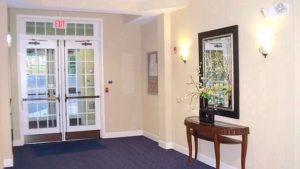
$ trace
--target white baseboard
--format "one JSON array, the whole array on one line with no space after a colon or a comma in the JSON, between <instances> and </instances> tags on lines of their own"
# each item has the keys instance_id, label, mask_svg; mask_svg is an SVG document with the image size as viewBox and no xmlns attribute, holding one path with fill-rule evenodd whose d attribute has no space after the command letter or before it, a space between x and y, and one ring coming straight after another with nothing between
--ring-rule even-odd
<instances>
[{"instance_id":1,"label":"white baseboard","mask_svg":"<svg viewBox=\"0 0 300 169\"><path fill-rule=\"evenodd\" d=\"M159 146L165 149L174 149L174 150L183 154L188 155L188 148L177 144L175 143L169 142L167 143L160 140L159 141L159 137L154 135L151 133L144 131L143 133L145 137L149 138L150 139L159 143ZM201 161L201 162L206 164L212 167L215 167L215 159L209 157L202 154L198 154L198 156L197 160ZM234 167L227 164L221 162L220 165L221 168L224 169L238 169ZM195 151L193 151L192 154L194 156Z\"/></svg>"},{"instance_id":2,"label":"white baseboard","mask_svg":"<svg viewBox=\"0 0 300 169\"><path fill-rule=\"evenodd\" d=\"M15 147L20 146L24 146L24 141L20 140L13 140L13 146Z\"/></svg>"},{"instance_id":3,"label":"white baseboard","mask_svg":"<svg viewBox=\"0 0 300 169\"><path fill-rule=\"evenodd\" d=\"M4 159L4 168L13 167L13 159Z\"/></svg>"},{"instance_id":4,"label":"white baseboard","mask_svg":"<svg viewBox=\"0 0 300 169\"><path fill-rule=\"evenodd\" d=\"M216 167L215 164L215 159L212 158L204 155L202 154L198 154L197 160L201 161L201 162L206 164L212 167ZM173 143L173 145L172 145L174 150L186 155L188 155L188 148L177 144ZM225 169L238 169L225 163L221 162L220 164L220 168ZM193 157L194 155L194 150L192 153Z\"/></svg>"},{"instance_id":5,"label":"white baseboard","mask_svg":"<svg viewBox=\"0 0 300 169\"><path fill-rule=\"evenodd\" d=\"M159 136L158 136L146 131L143 131L143 136L145 136L145 137L150 139L156 142L159 142Z\"/></svg>"},{"instance_id":6,"label":"white baseboard","mask_svg":"<svg viewBox=\"0 0 300 169\"><path fill-rule=\"evenodd\" d=\"M117 138L126 137L139 136L143 136L143 131L141 130L135 130L133 131L114 132L111 132L103 133L102 138Z\"/></svg>"},{"instance_id":7,"label":"white baseboard","mask_svg":"<svg viewBox=\"0 0 300 169\"><path fill-rule=\"evenodd\" d=\"M158 143L161 148L166 149L172 149L173 147L173 143L171 142L165 142L161 140L159 140Z\"/></svg>"},{"instance_id":8,"label":"white baseboard","mask_svg":"<svg viewBox=\"0 0 300 169\"><path fill-rule=\"evenodd\" d=\"M177 144L173 143L173 148L174 150L183 154L188 155L188 148L185 147ZM194 156L194 149L192 153Z\"/></svg>"}]
</instances>

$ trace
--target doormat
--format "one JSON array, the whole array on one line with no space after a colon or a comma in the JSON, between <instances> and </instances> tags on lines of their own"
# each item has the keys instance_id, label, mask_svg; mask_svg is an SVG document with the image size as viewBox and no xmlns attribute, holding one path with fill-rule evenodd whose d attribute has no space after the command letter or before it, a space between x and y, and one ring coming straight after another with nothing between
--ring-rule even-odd
<instances>
[{"instance_id":1,"label":"doormat","mask_svg":"<svg viewBox=\"0 0 300 169\"><path fill-rule=\"evenodd\" d=\"M31 145L31 147L33 150L35 155L38 156L43 156L56 155L69 153L73 153L85 151L100 149L102 149L106 148L106 146L100 143L99 140L92 139L90 140L68 141L63 142L47 143L39 144L35 144Z\"/></svg>"}]
</instances>

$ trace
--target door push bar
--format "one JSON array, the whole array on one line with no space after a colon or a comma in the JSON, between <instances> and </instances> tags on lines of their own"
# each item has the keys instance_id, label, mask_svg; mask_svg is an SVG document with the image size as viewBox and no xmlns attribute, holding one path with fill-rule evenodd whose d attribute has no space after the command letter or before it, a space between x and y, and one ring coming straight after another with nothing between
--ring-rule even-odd
<instances>
[{"instance_id":1,"label":"door push bar","mask_svg":"<svg viewBox=\"0 0 300 169\"><path fill-rule=\"evenodd\" d=\"M45 100L49 101L53 101L58 100L60 103L60 97L49 97L47 98L25 98L21 100L26 101L45 101Z\"/></svg>"},{"instance_id":2,"label":"door push bar","mask_svg":"<svg viewBox=\"0 0 300 169\"><path fill-rule=\"evenodd\" d=\"M69 99L87 99L100 98L100 96L70 96L72 97L65 96L65 102Z\"/></svg>"}]
</instances>

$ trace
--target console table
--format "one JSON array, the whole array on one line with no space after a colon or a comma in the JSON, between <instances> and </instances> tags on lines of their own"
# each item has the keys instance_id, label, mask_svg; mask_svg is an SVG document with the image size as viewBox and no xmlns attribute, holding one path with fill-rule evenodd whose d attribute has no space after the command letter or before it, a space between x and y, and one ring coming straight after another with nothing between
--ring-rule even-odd
<instances>
[{"instance_id":1,"label":"console table","mask_svg":"<svg viewBox=\"0 0 300 169\"><path fill-rule=\"evenodd\" d=\"M184 123L186 127L186 132L188 144L189 152L188 164L190 165L192 162L192 136L194 136L195 148L195 159L197 159L198 147L198 138L214 142L215 153L216 161L216 169L220 169L220 144L241 144L241 163L242 169L245 169L245 164L247 148L248 137L249 131L249 127L242 126L223 122L217 121L213 124L209 124L200 122L198 116L186 117ZM243 140L239 140L228 137L227 136L241 135Z\"/></svg>"}]
</instances>

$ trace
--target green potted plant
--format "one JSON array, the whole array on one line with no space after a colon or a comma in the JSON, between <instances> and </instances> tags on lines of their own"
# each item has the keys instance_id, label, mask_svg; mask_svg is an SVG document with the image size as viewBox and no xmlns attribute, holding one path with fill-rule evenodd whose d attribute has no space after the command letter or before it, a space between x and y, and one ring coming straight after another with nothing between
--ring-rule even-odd
<instances>
[{"instance_id":1,"label":"green potted plant","mask_svg":"<svg viewBox=\"0 0 300 169\"><path fill-rule=\"evenodd\" d=\"M209 86L205 86L201 83L194 80L193 76L190 76L190 82L186 84L193 87L193 90L189 92L182 97L178 99L179 103L183 102L187 99L190 99L190 105L194 107L197 107L194 105L199 103L203 105L201 109L199 109L199 114L200 120L201 122L210 123L214 123L214 116L217 112L217 109L218 105L216 104L209 104L209 103L212 98L216 98L218 93L222 92L226 95L231 95L232 88L231 85L216 84L212 84Z\"/></svg>"}]
</instances>

